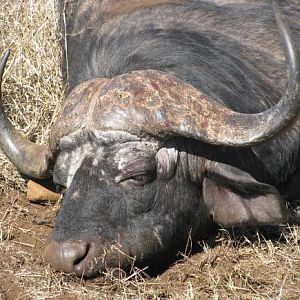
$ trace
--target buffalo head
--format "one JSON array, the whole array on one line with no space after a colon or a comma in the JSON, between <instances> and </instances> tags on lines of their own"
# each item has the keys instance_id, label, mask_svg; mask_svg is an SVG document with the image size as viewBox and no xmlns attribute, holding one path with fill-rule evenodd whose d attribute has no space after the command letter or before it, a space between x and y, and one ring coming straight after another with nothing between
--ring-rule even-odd
<instances>
[{"instance_id":1,"label":"buffalo head","mask_svg":"<svg viewBox=\"0 0 300 300\"><path fill-rule=\"evenodd\" d=\"M57 218L56 225L46 249L46 259L53 266L66 272L88 277L96 275L106 267L129 267L133 261L142 264L164 256L168 251L181 246L190 234L192 238L199 238L213 222L226 226L245 225L276 224L285 221L287 213L275 188L257 181L247 173L237 168L210 160L199 154L201 147L211 144L218 146L247 147L263 143L287 127L299 112L300 102L300 90L299 59L288 30L275 9L280 31L285 45L288 64L289 80L285 93L279 103L267 111L255 114L240 114L220 105L196 89L170 74L152 70L137 71L110 79L92 79L76 87L66 100L61 113L52 129L48 146L36 145L23 138L12 126L1 107L0 112L0 143L3 150L21 173L33 178L46 178L53 177L53 181L64 190L62 206ZM1 79L10 52L6 52L0 64Z\"/></svg>"}]
</instances>

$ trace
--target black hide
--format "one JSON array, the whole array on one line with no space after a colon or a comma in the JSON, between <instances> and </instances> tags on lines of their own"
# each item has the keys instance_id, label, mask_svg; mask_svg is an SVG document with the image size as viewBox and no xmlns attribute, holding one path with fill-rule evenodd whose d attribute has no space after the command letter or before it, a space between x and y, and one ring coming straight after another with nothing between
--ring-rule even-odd
<instances>
[{"instance_id":1,"label":"black hide","mask_svg":"<svg viewBox=\"0 0 300 300\"><path fill-rule=\"evenodd\" d=\"M141 264L164 255L170 251L184 246L187 238L199 239L213 223L225 226L253 226L284 223L289 216L282 197L297 196L293 176L297 175L299 164L300 123L297 119L289 130L279 135L273 140L256 147L235 149L207 145L182 138L162 141L154 137L141 137L132 136L125 139L118 132L94 133L84 131L73 134L67 142L61 140L60 150L54 171L54 182L66 188L62 205L51 240L60 258L49 258L50 263L69 272L71 262L77 275L92 276L102 271L104 267L118 265L114 255L107 255L106 264L94 260L109 252L112 245L118 245L126 255L134 257L136 262ZM178 1L174 4L163 4L109 17L94 8L105 1L92 2L74 1L65 6L64 1L60 1L61 11L66 11L67 24L61 24L63 35L64 56L63 72L68 89L67 94L78 84L92 78L101 77L112 77L135 70L153 69L171 73L205 93L217 101L239 112L253 113L265 110L275 104L280 98L286 82L286 65L270 1L215 1ZM296 1L279 1L291 29L296 43L300 46L300 9ZM79 259L75 258L62 252L64 241L76 241L88 249ZM69 261L65 268L65 256Z\"/></svg>"}]
</instances>

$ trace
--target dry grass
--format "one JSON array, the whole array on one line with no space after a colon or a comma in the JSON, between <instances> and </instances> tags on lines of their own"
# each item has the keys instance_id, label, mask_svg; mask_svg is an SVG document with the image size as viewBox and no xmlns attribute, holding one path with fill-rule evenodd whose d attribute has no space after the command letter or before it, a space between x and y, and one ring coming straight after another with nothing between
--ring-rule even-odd
<instances>
[{"instance_id":1,"label":"dry grass","mask_svg":"<svg viewBox=\"0 0 300 300\"><path fill-rule=\"evenodd\" d=\"M5 73L3 85L3 100L5 108L9 115L14 125L23 132L25 136L31 140L41 143L46 143L51 124L56 115L59 110L62 97L61 77L59 65L60 59L60 54L58 42L57 19L55 8L55 4L53 0L36 1L34 0L18 1L0 0L0 55L8 48L12 49L12 53ZM12 166L2 154L0 163L1 173L1 178L11 185L23 187L21 178Z\"/></svg>"},{"instance_id":2,"label":"dry grass","mask_svg":"<svg viewBox=\"0 0 300 300\"><path fill-rule=\"evenodd\" d=\"M24 201L22 193L12 191L12 187L20 189L24 188L21 178L2 154L0 158L2 196L0 200L0 299L158 299L300 299L300 230L298 226L283 228L282 233L273 235L249 232L244 236L220 230L216 238L203 245L203 252L191 256L182 254L181 261L156 278L150 278L141 270L136 270L129 278L124 275L116 278L115 272L111 272L98 279L86 281L55 272L42 261L42 250L47 236L51 230L52 223L58 207L33 205ZM62 97L61 77L59 65L60 57L57 30L57 19L53 0L30 0L16 1L0 0L0 50L1 54L8 47L12 49L12 55L4 78L3 93L4 103L12 121L30 140L46 143L50 126L59 109Z\"/></svg>"}]
</instances>

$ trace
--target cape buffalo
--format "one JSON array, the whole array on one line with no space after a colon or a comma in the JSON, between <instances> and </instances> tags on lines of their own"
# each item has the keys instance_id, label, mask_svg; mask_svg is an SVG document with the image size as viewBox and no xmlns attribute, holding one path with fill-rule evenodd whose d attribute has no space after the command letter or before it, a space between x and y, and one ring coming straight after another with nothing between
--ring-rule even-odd
<instances>
[{"instance_id":1,"label":"cape buffalo","mask_svg":"<svg viewBox=\"0 0 300 300\"><path fill-rule=\"evenodd\" d=\"M61 18L64 78L67 86L67 96L61 112L52 129L48 145L41 146L24 139L9 122L4 112L0 108L0 143L3 150L20 172L32 178L53 178L54 183L63 190L63 202L45 252L46 259L54 268L89 278L100 273L107 267L129 268L133 259L137 265L142 265L164 257L172 250L182 247L189 235L198 240L214 223L225 227L271 225L287 222L292 213L287 208L285 201L300 196L298 185L299 169L300 122L298 116L300 109L300 67L298 50L300 46L300 8L296 1L278 1L280 6L264 0L188 0L116 0L62 1L58 2ZM1 78L9 54L7 51L0 64Z\"/></svg>"}]
</instances>

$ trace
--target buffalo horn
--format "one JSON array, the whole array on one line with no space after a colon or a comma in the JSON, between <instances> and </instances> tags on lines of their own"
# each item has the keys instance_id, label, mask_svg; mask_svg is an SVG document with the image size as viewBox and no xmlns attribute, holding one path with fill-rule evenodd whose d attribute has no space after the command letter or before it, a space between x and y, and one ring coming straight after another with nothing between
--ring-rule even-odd
<instances>
[{"instance_id":1,"label":"buffalo horn","mask_svg":"<svg viewBox=\"0 0 300 300\"><path fill-rule=\"evenodd\" d=\"M49 178L51 175L49 168L50 168L52 155L48 148L48 147L35 144L24 138L13 126L5 114L2 103L1 91L2 79L6 63L8 59L10 52L8 49L0 61L0 146L5 154L16 167L20 173L35 178Z\"/></svg>"},{"instance_id":2,"label":"buffalo horn","mask_svg":"<svg viewBox=\"0 0 300 300\"><path fill-rule=\"evenodd\" d=\"M300 67L299 54L291 36L291 33L288 27L282 19L279 9L274 0L273 6L278 27L284 46L286 59L288 67L288 81L287 86L279 102L270 109L260 113L254 114L245 114L232 111L223 107L215 107L208 113L208 117L201 120L195 120L200 126L196 128L191 128L182 126L177 132L177 134L197 139L211 144L231 146L252 146L264 142L288 127L292 120L296 117L300 110ZM207 120L211 117L211 120Z\"/></svg>"},{"instance_id":3,"label":"buffalo horn","mask_svg":"<svg viewBox=\"0 0 300 300\"><path fill-rule=\"evenodd\" d=\"M300 112L300 68L299 55L293 42L289 28L282 20L279 10L274 2L274 10L280 34L283 41L288 69L288 79L287 86L279 102L271 108L263 112L252 114L247 114L233 111L211 99L196 89L170 74L151 70L138 71L118 76L110 80L99 93L96 98L99 103L95 107L101 108L94 112L94 118L102 121L97 126L102 129L110 129L127 130L132 133L142 134L146 133L163 138L167 138L171 136L182 136L194 139L210 144L237 147L254 146L272 138L287 128ZM157 84L157 88L153 88L153 82Z\"/></svg>"}]
</instances>

